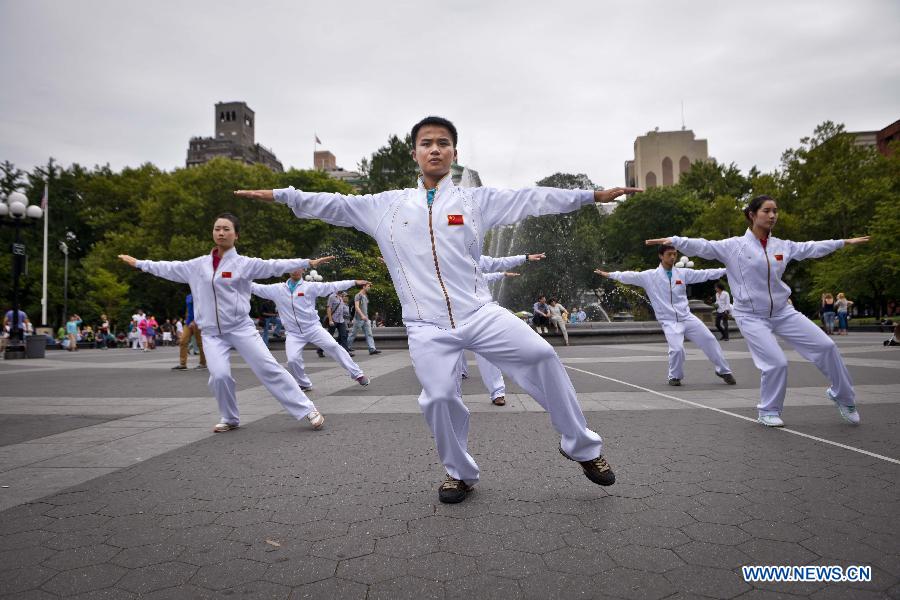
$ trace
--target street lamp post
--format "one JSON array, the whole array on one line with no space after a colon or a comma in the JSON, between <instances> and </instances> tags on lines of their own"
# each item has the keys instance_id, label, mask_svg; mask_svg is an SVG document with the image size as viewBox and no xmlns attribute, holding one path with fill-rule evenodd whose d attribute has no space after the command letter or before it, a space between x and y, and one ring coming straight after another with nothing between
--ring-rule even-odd
<instances>
[{"instance_id":1,"label":"street lamp post","mask_svg":"<svg viewBox=\"0 0 900 600\"><path fill-rule=\"evenodd\" d=\"M31 224L25 220L38 221L43 215L43 211L40 207L35 205L29 206L27 198L22 192L14 191L8 195L5 202L0 202L0 223L14 227L15 231L15 240L11 247L11 251L13 262L13 297L12 318L9 343L4 355L5 359L18 358L25 358L24 341L19 320L19 278L25 267L27 254L25 245L21 240L20 232L22 227Z\"/></svg>"}]
</instances>

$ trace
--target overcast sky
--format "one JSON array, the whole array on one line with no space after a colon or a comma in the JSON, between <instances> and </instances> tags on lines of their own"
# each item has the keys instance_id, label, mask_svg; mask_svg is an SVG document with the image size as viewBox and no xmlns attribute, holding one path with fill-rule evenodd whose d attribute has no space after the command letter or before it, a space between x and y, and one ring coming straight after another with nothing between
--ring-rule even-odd
<instances>
[{"instance_id":1,"label":"overcast sky","mask_svg":"<svg viewBox=\"0 0 900 600\"><path fill-rule=\"evenodd\" d=\"M460 1L440 3L385 1L200 1L0 0L0 157L28 169L52 156L64 164L135 166L148 161L168 170L183 166L190 136L213 134L215 101L245 100L256 113L256 141L272 149L286 167L311 168L314 131L347 169L429 113L453 119L460 132L459 161L478 170L486 186L524 186L557 171L586 173L595 183L609 187L624 184L623 162L632 157L634 138L654 128L680 129L682 100L686 126L708 141L710 154L723 162L769 170L778 166L780 154L824 120L843 122L849 130L877 130L900 118L900 1L745 1Z\"/></svg>"}]
</instances>

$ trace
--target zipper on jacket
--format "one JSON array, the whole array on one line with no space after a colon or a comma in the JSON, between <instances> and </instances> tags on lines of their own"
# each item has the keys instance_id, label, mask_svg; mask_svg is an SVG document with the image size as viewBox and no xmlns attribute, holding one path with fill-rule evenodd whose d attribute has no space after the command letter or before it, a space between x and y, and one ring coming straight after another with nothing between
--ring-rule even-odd
<instances>
[{"instance_id":1,"label":"zipper on jacket","mask_svg":"<svg viewBox=\"0 0 900 600\"><path fill-rule=\"evenodd\" d=\"M670 305L672 306L673 312L675 316L676 322L680 322L678 316L676 308L674 307L673 288L673 282L672 278L669 279L670 289ZM674 279L674 272L673 277Z\"/></svg>"},{"instance_id":2,"label":"zipper on jacket","mask_svg":"<svg viewBox=\"0 0 900 600\"><path fill-rule=\"evenodd\" d=\"M432 214L432 206L428 205L428 223L432 250L434 263L436 274L444 295L448 311L451 328L455 329L455 322L453 317L450 299L441 275L438 257L436 251L435 238L434 236Z\"/></svg>"},{"instance_id":3,"label":"zipper on jacket","mask_svg":"<svg viewBox=\"0 0 900 600\"><path fill-rule=\"evenodd\" d=\"M767 249L764 248L764 253L766 257L767 265L767 285L770 302L770 308L769 317L772 317L774 306L774 302L771 291L771 264L768 256Z\"/></svg>"},{"instance_id":4,"label":"zipper on jacket","mask_svg":"<svg viewBox=\"0 0 900 600\"><path fill-rule=\"evenodd\" d=\"M214 298L214 302L216 318L217 327L221 336L221 327L219 319L219 311L218 307L217 296L215 286L215 277L217 269L214 267L212 275L211 284L212 289Z\"/></svg>"},{"instance_id":5,"label":"zipper on jacket","mask_svg":"<svg viewBox=\"0 0 900 600\"><path fill-rule=\"evenodd\" d=\"M293 297L294 299L295 295L293 291L291 291L292 307L291 305L293 315L296 323L302 334L302 327L300 324L299 320L296 315L296 314Z\"/></svg>"}]
</instances>

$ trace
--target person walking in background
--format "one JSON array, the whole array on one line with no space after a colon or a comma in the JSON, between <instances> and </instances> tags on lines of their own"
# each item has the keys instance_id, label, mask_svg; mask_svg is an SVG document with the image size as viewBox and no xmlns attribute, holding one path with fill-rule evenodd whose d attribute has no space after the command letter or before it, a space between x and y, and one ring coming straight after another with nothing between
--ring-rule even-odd
<instances>
[{"instance_id":1,"label":"person walking in background","mask_svg":"<svg viewBox=\"0 0 900 600\"><path fill-rule=\"evenodd\" d=\"M339 291L328 296L326 307L326 321L328 332L333 335L336 329L338 343L341 347L345 348L350 356L355 356L347 342L347 333L346 320L349 314L349 309L346 304L346 291ZM320 347L317 351L318 357L324 357L325 353Z\"/></svg>"},{"instance_id":2,"label":"person walking in background","mask_svg":"<svg viewBox=\"0 0 900 600\"><path fill-rule=\"evenodd\" d=\"M100 322L97 333L103 350L108 348L110 334L110 323L106 314L101 314Z\"/></svg>"},{"instance_id":3,"label":"person walking in background","mask_svg":"<svg viewBox=\"0 0 900 600\"><path fill-rule=\"evenodd\" d=\"M782 427L784 423L781 417L787 385L788 361L776 338L782 338L802 356L813 363L832 383L825 391L826 397L836 405L842 418L854 425L860 422L852 379L833 340L788 302L792 290L782 279L789 261L823 257L847 245L861 244L869 241L869 236L840 240L796 242L777 238L771 235L778 218L777 203L771 196L762 195L752 199L744 210L749 227L744 235L715 241L677 236L646 240L647 245L670 245L687 254L725 263L730 287L734 293L734 318L747 344L756 367L762 372L758 410L758 422L769 427Z\"/></svg>"},{"instance_id":4,"label":"person walking in background","mask_svg":"<svg viewBox=\"0 0 900 600\"><path fill-rule=\"evenodd\" d=\"M142 309L138 309L131 317L132 325L130 329L130 337L132 341L132 349L144 349L141 340L140 322L144 319L144 313Z\"/></svg>"},{"instance_id":5,"label":"person walking in background","mask_svg":"<svg viewBox=\"0 0 900 600\"><path fill-rule=\"evenodd\" d=\"M568 346L569 342L566 326L566 321L563 315L567 312L564 306L560 304L556 298L550 298L547 311L548 313L550 322L563 336L565 345Z\"/></svg>"},{"instance_id":6,"label":"person walking in background","mask_svg":"<svg viewBox=\"0 0 900 600\"><path fill-rule=\"evenodd\" d=\"M537 333L548 333L549 317L548 309L545 296L541 295L533 306L533 312L532 325Z\"/></svg>"},{"instance_id":7,"label":"person walking in background","mask_svg":"<svg viewBox=\"0 0 900 600\"><path fill-rule=\"evenodd\" d=\"M822 296L821 310L823 323L825 332L829 335L833 335L836 316L834 298L831 293L824 293Z\"/></svg>"},{"instance_id":8,"label":"person walking in background","mask_svg":"<svg viewBox=\"0 0 900 600\"><path fill-rule=\"evenodd\" d=\"M154 350L156 347L156 340L159 330L159 325L154 315L150 315L149 319L147 321L147 335L148 345L150 350Z\"/></svg>"},{"instance_id":9,"label":"person walking in background","mask_svg":"<svg viewBox=\"0 0 900 600\"><path fill-rule=\"evenodd\" d=\"M68 322L66 324L66 335L68 343L67 350L70 351L77 351L78 333L79 333L78 328L82 322L81 318L77 314L73 314L69 318Z\"/></svg>"},{"instance_id":10,"label":"person walking in background","mask_svg":"<svg viewBox=\"0 0 900 600\"><path fill-rule=\"evenodd\" d=\"M853 302L847 299L843 292L839 292L835 302L835 307L838 323L838 335L847 335L848 331L849 311L853 304Z\"/></svg>"},{"instance_id":11,"label":"person walking in background","mask_svg":"<svg viewBox=\"0 0 900 600\"><path fill-rule=\"evenodd\" d=\"M715 326L721 335L721 341L729 341L729 325L728 321L731 309L731 299L729 293L727 292L723 283L719 282L715 283L716 295L715 303L716 307Z\"/></svg>"},{"instance_id":12,"label":"person walking in background","mask_svg":"<svg viewBox=\"0 0 900 600\"><path fill-rule=\"evenodd\" d=\"M371 287L371 283L366 283L358 293L354 296L354 314L351 331L348 336L347 343L348 348L352 349L354 341L358 332L362 330L365 336L369 354L380 354L376 347L372 333L372 327L371 322L368 316L368 291Z\"/></svg>"},{"instance_id":13,"label":"person walking in background","mask_svg":"<svg viewBox=\"0 0 900 600\"><path fill-rule=\"evenodd\" d=\"M199 365L194 369L201 370L207 370L206 359L203 349L202 334L195 320L194 311L193 295L189 293L185 299L186 308L184 325L179 342L180 353L179 356L179 364L172 368L172 370L179 371L187 370L187 359L190 343L192 339L196 341L199 353Z\"/></svg>"},{"instance_id":14,"label":"person walking in background","mask_svg":"<svg viewBox=\"0 0 900 600\"><path fill-rule=\"evenodd\" d=\"M173 341L173 325L170 318L165 321L160 327L160 331L162 336L162 345L167 346L172 345Z\"/></svg>"}]
</instances>

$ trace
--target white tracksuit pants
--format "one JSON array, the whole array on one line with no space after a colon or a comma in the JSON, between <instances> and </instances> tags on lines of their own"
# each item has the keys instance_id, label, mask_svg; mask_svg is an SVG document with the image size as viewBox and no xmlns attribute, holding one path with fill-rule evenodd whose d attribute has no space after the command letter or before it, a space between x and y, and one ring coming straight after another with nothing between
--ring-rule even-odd
<instances>
[{"instance_id":1,"label":"white tracksuit pants","mask_svg":"<svg viewBox=\"0 0 900 600\"><path fill-rule=\"evenodd\" d=\"M716 373L721 374L732 373L730 367L718 342L703 322L693 314L684 320L677 322L668 320L659 322L663 329L668 345L668 379L683 379L685 357L684 342L685 338L695 343L715 366Z\"/></svg>"},{"instance_id":2,"label":"white tracksuit pants","mask_svg":"<svg viewBox=\"0 0 900 600\"><path fill-rule=\"evenodd\" d=\"M419 405L434 436L440 459L450 475L471 484L479 480L479 468L467 451L469 412L462 401L460 384L459 359L465 349L475 352L501 369L529 393L550 414L551 422L561 435L561 445L564 451L578 461L595 459L602 451L602 438L588 428L573 386L561 362L552 347L521 320L505 309L491 302L478 310L466 324L451 330L429 325L408 325L409 348L414 369L423 389Z\"/></svg>"},{"instance_id":3,"label":"white tracksuit pants","mask_svg":"<svg viewBox=\"0 0 900 600\"><path fill-rule=\"evenodd\" d=\"M832 392L840 403L846 405L855 405L855 394L852 379L833 340L808 318L791 307L787 307L778 314L770 318L738 313L733 313L736 322L750 350L755 365L761 372L760 402L757 407L760 415L781 415L787 384L788 362L777 341L776 336L784 340L805 359L813 363L830 380Z\"/></svg>"},{"instance_id":4,"label":"white tracksuit pants","mask_svg":"<svg viewBox=\"0 0 900 600\"><path fill-rule=\"evenodd\" d=\"M506 393L505 386L505 382L501 371L489 361L485 359L478 354L475 354L476 360L483 383L490 395L491 400L501 397L505 397ZM464 375L468 378L468 367L464 353L460 357L459 366L460 376Z\"/></svg>"},{"instance_id":5,"label":"white tracksuit pants","mask_svg":"<svg viewBox=\"0 0 900 600\"><path fill-rule=\"evenodd\" d=\"M229 350L234 347L247 363L258 378L287 411L298 420L303 418L316 409L307 396L301 391L297 382L276 360L265 345L256 329L251 326L241 331L220 335L214 335L208 331L203 337L203 344L209 372L209 387L218 402L222 422L237 425L240 419L236 399L235 382L231 375Z\"/></svg>"},{"instance_id":6,"label":"white tracksuit pants","mask_svg":"<svg viewBox=\"0 0 900 600\"><path fill-rule=\"evenodd\" d=\"M330 358L335 361L349 373L350 377L354 380L363 374L362 369L351 358L346 350L340 346L336 340L318 323L305 325L303 334L287 332L286 341L286 349L288 370L300 386L304 388L312 387L312 383L305 371L302 355L302 350L307 343L311 343L321 349Z\"/></svg>"}]
</instances>

